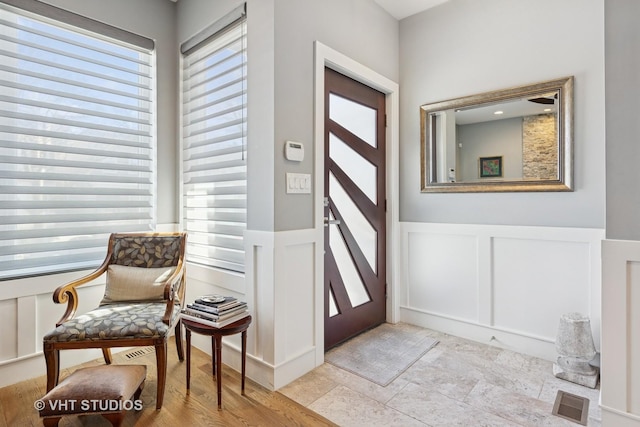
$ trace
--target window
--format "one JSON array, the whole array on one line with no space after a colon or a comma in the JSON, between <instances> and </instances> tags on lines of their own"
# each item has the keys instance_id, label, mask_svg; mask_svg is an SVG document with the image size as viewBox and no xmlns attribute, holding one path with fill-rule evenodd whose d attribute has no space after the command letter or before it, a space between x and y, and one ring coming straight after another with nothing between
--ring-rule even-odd
<instances>
[{"instance_id":1,"label":"window","mask_svg":"<svg viewBox=\"0 0 640 427\"><path fill-rule=\"evenodd\" d=\"M94 267L104 259L108 233L152 229L155 221L154 200L154 65L153 42L144 38L146 48L88 31L82 27L106 28L113 34L137 40L137 36L42 3L30 0L4 1L0 5L0 280ZM34 7L46 16L69 17L82 25L73 26L30 12ZM20 9L7 6L6 2L19 4Z\"/></svg>"},{"instance_id":2,"label":"window","mask_svg":"<svg viewBox=\"0 0 640 427\"><path fill-rule=\"evenodd\" d=\"M244 273L244 249L243 234L246 227L246 153L246 20L243 6L182 46L183 80L182 84L183 112L182 120L183 166L183 229L188 232L187 247L187 259L192 262Z\"/></svg>"}]
</instances>

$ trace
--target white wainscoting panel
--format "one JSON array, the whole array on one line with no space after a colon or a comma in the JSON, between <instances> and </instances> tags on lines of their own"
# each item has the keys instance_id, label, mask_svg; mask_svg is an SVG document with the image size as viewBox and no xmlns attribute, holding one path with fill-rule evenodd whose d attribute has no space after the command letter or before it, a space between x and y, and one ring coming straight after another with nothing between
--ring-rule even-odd
<instances>
[{"instance_id":1,"label":"white wainscoting panel","mask_svg":"<svg viewBox=\"0 0 640 427\"><path fill-rule=\"evenodd\" d=\"M401 321L411 323L551 360L556 357L554 344L560 315L576 311L590 316L596 347L600 342L600 246L605 230L549 227L528 227L458 224L401 223L401 240L403 267L400 296Z\"/></svg>"},{"instance_id":2,"label":"white wainscoting panel","mask_svg":"<svg viewBox=\"0 0 640 427\"><path fill-rule=\"evenodd\" d=\"M601 381L602 419L604 426L640 427L640 241L627 241L605 240L602 245L602 334Z\"/></svg>"},{"instance_id":3,"label":"white wainscoting panel","mask_svg":"<svg viewBox=\"0 0 640 427\"><path fill-rule=\"evenodd\" d=\"M0 336L2 336L2 344L0 347L0 361L10 360L18 357L18 341L17 318L17 299L15 298L0 301Z\"/></svg>"},{"instance_id":4,"label":"white wainscoting panel","mask_svg":"<svg viewBox=\"0 0 640 427\"><path fill-rule=\"evenodd\" d=\"M408 243L408 276L410 280L410 285L407 290L407 299L413 307L419 307L424 310L433 313L441 314L473 322L478 321L478 253L476 236L432 233L411 232L407 234ZM443 268L442 260L448 260L447 265L451 268Z\"/></svg>"},{"instance_id":5,"label":"white wainscoting panel","mask_svg":"<svg viewBox=\"0 0 640 427\"><path fill-rule=\"evenodd\" d=\"M0 387L47 374L42 350L42 337L53 328L66 309L66 304L55 304L52 299L53 290L58 286L87 274L90 271L84 271L12 280L4 282L0 292L0 334L3 338L3 343L0 347ZM83 313L97 306L104 292L104 280L99 279L78 289L79 300L78 313ZM61 368L73 366L102 356L100 350L69 350L61 352L60 360Z\"/></svg>"},{"instance_id":6,"label":"white wainscoting panel","mask_svg":"<svg viewBox=\"0 0 640 427\"><path fill-rule=\"evenodd\" d=\"M37 349L41 349L40 340L35 338L38 334L36 329L37 317L33 309L37 302L37 296L26 296L17 299L17 322L21 326L20 335L24 334L29 337L34 337L31 339L18 339L18 355L29 355L35 353ZM53 328L54 324L49 327Z\"/></svg>"},{"instance_id":7,"label":"white wainscoting panel","mask_svg":"<svg viewBox=\"0 0 640 427\"><path fill-rule=\"evenodd\" d=\"M627 326L628 332L627 336L629 360L628 367L628 393L629 410L632 414L640 416L640 259L636 259L628 263L627 309Z\"/></svg>"},{"instance_id":8,"label":"white wainscoting panel","mask_svg":"<svg viewBox=\"0 0 640 427\"><path fill-rule=\"evenodd\" d=\"M276 301L277 309L282 312L283 316L278 325L282 326L282 335L277 332L277 338L284 340L282 348L283 353L279 360L284 361L289 357L303 351L313 348L315 344L314 333L314 265L310 260L314 260L314 243L305 242L300 244L290 244L282 248L282 254L277 258L281 265L279 269L282 273L280 277L284 286L280 287Z\"/></svg>"},{"instance_id":9,"label":"white wainscoting panel","mask_svg":"<svg viewBox=\"0 0 640 427\"><path fill-rule=\"evenodd\" d=\"M540 240L493 237L493 325L499 328L517 331L551 341L555 341L560 316L565 313L576 312L591 314L590 302L591 294L589 287L591 270L588 266L590 262L590 242L578 242L546 239L541 235Z\"/></svg>"},{"instance_id":10,"label":"white wainscoting panel","mask_svg":"<svg viewBox=\"0 0 640 427\"><path fill-rule=\"evenodd\" d=\"M315 261L317 254L317 232L312 229L276 232L246 231L245 236L248 257L246 264L247 292L255 295L254 304L256 319L254 326L254 348L259 349L260 353L254 355L259 364L260 371L248 372L253 379L268 388L275 390L285 385L316 367L317 363L316 348L316 273Z\"/></svg>"}]
</instances>

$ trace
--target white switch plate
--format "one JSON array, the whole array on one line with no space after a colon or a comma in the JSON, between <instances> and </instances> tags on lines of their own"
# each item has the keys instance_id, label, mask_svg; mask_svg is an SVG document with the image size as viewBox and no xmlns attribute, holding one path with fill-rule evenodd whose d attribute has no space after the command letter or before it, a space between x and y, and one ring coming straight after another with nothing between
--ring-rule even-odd
<instances>
[{"instance_id":1,"label":"white switch plate","mask_svg":"<svg viewBox=\"0 0 640 427\"><path fill-rule=\"evenodd\" d=\"M286 173L286 194L311 194L311 174Z\"/></svg>"}]
</instances>

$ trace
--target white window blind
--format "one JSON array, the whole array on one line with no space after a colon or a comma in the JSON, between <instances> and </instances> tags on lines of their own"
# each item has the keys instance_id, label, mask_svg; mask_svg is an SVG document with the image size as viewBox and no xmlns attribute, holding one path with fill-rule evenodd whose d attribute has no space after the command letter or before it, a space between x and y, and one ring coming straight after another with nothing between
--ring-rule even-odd
<instances>
[{"instance_id":1,"label":"white window blind","mask_svg":"<svg viewBox=\"0 0 640 427\"><path fill-rule=\"evenodd\" d=\"M154 56L151 50L124 43L0 3L0 280L94 267L105 258L108 233L149 229L154 228L154 93ZM23 5L40 3L23 0Z\"/></svg>"},{"instance_id":2,"label":"white window blind","mask_svg":"<svg viewBox=\"0 0 640 427\"><path fill-rule=\"evenodd\" d=\"M200 37L203 41L187 49L183 46L183 217L183 228L188 232L187 247L187 259L192 262L244 273L244 251L243 234L246 227L246 53L246 20L242 9L240 16L227 26L205 37Z\"/></svg>"}]
</instances>

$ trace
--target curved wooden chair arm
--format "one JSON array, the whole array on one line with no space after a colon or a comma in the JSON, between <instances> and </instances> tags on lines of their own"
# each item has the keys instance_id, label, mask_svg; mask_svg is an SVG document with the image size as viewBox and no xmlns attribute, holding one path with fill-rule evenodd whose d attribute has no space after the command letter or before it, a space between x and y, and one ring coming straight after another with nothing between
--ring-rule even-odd
<instances>
[{"instance_id":1,"label":"curved wooden chair arm","mask_svg":"<svg viewBox=\"0 0 640 427\"><path fill-rule=\"evenodd\" d=\"M167 280L164 289L164 298L167 302L167 307L162 320L165 324L169 325L172 314L176 298L177 296L180 302L183 298L184 291L185 271L183 260L181 259L178 263L174 272Z\"/></svg>"},{"instance_id":2,"label":"curved wooden chair arm","mask_svg":"<svg viewBox=\"0 0 640 427\"><path fill-rule=\"evenodd\" d=\"M78 296L76 288L101 276L107 270L109 263L109 257L107 257L101 266L93 272L85 276L63 285L59 286L53 293L53 301L57 304L66 303L67 307L65 312L58 322L56 323L56 327L70 319L75 315L78 305Z\"/></svg>"}]
</instances>

